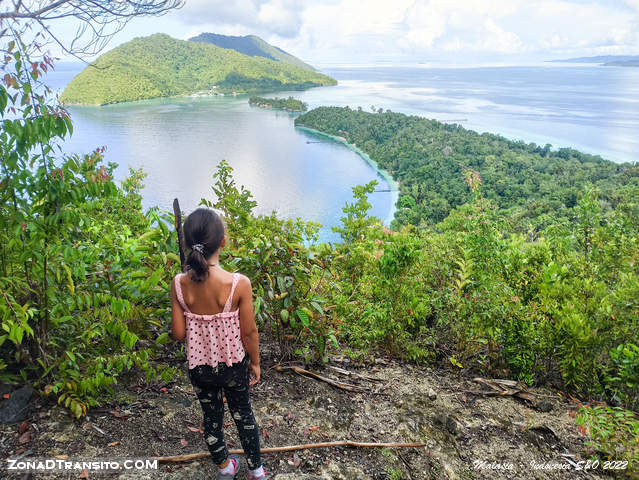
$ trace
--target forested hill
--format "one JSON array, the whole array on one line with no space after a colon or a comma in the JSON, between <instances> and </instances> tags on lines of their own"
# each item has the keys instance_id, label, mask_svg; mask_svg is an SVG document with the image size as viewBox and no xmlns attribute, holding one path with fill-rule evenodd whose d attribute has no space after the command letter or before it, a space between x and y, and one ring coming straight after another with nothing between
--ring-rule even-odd
<instances>
[{"instance_id":1,"label":"forested hill","mask_svg":"<svg viewBox=\"0 0 639 480\"><path fill-rule=\"evenodd\" d=\"M178 40L164 34L156 34L148 37L138 38L119 46L101 56L72 80L62 94L61 101L68 104L105 104L202 92L251 92L299 89L336 84L335 80L320 73L279 61L245 55L232 50L221 48L211 44Z\"/></svg>"},{"instance_id":2,"label":"forested hill","mask_svg":"<svg viewBox=\"0 0 639 480\"><path fill-rule=\"evenodd\" d=\"M207 43L215 45L222 48L231 49L248 56L257 56L285 63L305 69L314 71L315 69L298 58L288 53L276 46L270 44L259 37L254 35L240 36L232 36L210 33L203 33L195 37L189 39L189 41Z\"/></svg>"},{"instance_id":3,"label":"forested hill","mask_svg":"<svg viewBox=\"0 0 639 480\"><path fill-rule=\"evenodd\" d=\"M601 190L600 199L607 209L614 208L620 198L639 186L639 166L635 164L618 164L568 148L552 151L549 144L544 147L509 140L494 134L480 134L453 124L446 124L420 117L390 112L370 113L345 107L320 107L297 118L296 125L309 127L331 135L342 136L365 152L398 180L401 186L396 222L403 224L418 224L422 221L433 224L443 220L453 208L472 200L472 194L465 182L465 176L474 171L481 176L483 195L492 200L501 208L507 210L516 228L526 230L531 225L542 228L560 217L568 217L587 183L592 183Z\"/></svg>"}]
</instances>

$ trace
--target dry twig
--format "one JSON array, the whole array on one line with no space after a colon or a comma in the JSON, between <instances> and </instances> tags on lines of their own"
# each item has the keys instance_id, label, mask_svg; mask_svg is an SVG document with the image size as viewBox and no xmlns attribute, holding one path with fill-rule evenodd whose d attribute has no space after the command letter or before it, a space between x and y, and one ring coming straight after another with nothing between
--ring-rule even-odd
<instances>
[{"instance_id":1,"label":"dry twig","mask_svg":"<svg viewBox=\"0 0 639 480\"><path fill-rule=\"evenodd\" d=\"M279 372L283 372L287 370L290 370L301 375L313 378L327 383L337 388L348 391L355 392L365 392L368 390L365 388L360 386L337 381L333 380L297 366L285 366L277 365L273 368Z\"/></svg>"},{"instance_id":2,"label":"dry twig","mask_svg":"<svg viewBox=\"0 0 639 480\"><path fill-rule=\"evenodd\" d=\"M295 445L279 447L269 447L261 449L261 453L273 453L319 448L346 446L364 448L403 448L422 447L427 445L419 442L405 443L399 443L395 442L387 443L369 443L344 440L342 441L324 442L320 443ZM158 463L179 462L194 460L209 457L211 452L199 452L197 453L174 456L157 457ZM229 454L244 454L242 449L230 449Z\"/></svg>"}]
</instances>

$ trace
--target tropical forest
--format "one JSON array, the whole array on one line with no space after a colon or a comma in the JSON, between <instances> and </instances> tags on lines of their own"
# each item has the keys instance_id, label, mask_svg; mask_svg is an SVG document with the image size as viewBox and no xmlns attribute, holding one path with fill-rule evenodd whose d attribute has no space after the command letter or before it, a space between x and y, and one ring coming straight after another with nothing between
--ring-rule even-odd
<instances>
[{"instance_id":1,"label":"tropical forest","mask_svg":"<svg viewBox=\"0 0 639 480\"><path fill-rule=\"evenodd\" d=\"M252 191L238 180L240 170L224 158L210 158L207 189L198 205L215 209L225 220L227 241L219 257L223 268L249 277L262 357L262 380L250 391L268 472L274 480L298 479L635 478L639 457L639 163L611 161L573 148L555 148L475 131L455 123L373 107L321 106L288 95L284 98L242 97L240 109L250 105L300 113L289 128L310 134L304 146L331 136L364 153L396 183L398 190L391 224L372 214L372 199L383 187L379 179L352 186L331 231L337 240L322 240L319 222L261 212ZM74 136L75 118L67 108L75 103L99 105L179 95L289 91L336 84L333 78L301 65L238 52L224 35L182 41L163 34L137 38L108 51L76 76L59 97L46 84L57 63L24 35L4 33L0 99L0 440L8 462L38 457L65 458L147 457L161 462L152 477L110 472L108 478L199 478L216 474L202 439L201 411L186 372L186 345L171 336L171 283L186 267L181 224L187 214L179 204L144 206L146 169L130 167L123 177L98 138L95 149L78 154L64 148ZM92 478L100 474L86 469L55 478ZM556 471L545 462L560 457L570 471ZM227 439L233 449L241 446L231 425Z\"/></svg>"}]
</instances>

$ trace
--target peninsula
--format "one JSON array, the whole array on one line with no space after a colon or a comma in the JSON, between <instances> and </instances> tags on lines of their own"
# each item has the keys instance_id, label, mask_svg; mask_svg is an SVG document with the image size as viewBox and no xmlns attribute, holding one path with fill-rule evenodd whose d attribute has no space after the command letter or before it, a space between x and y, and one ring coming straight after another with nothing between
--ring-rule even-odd
<instances>
[{"instance_id":1,"label":"peninsula","mask_svg":"<svg viewBox=\"0 0 639 480\"><path fill-rule=\"evenodd\" d=\"M399 183L400 189L394 221L395 225L438 224L456 208L473 200L473 193L467 186L468 175L481 177L483 195L511 217L513 231L526 231L531 227L544 229L550 218L568 220L572 217L580 193L589 183L600 189L600 200L606 205L613 205L619 190L636 183L639 176L638 165L629 163L619 164L569 148L553 150L551 145L542 146L509 140L501 136L487 133L481 134L454 124L447 124L426 118L388 111L371 113L346 107L318 107L295 118L295 126L308 128L342 139L348 144L359 148Z\"/></svg>"},{"instance_id":2,"label":"peninsula","mask_svg":"<svg viewBox=\"0 0 639 480\"><path fill-rule=\"evenodd\" d=\"M283 90L301 90L317 86L336 85L335 80L314 70L295 65L284 61L249 55L208 43L178 40L164 34L155 34L148 37L138 38L117 47L101 56L72 80L61 95L61 101L66 104L88 104L99 105L138 100L182 95L269 92Z\"/></svg>"}]
</instances>

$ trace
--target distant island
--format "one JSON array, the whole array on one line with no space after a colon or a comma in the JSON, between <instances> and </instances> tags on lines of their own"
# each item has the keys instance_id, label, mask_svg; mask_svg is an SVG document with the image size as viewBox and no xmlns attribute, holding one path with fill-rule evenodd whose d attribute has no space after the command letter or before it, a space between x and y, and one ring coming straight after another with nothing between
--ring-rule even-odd
<instances>
[{"instance_id":1,"label":"distant island","mask_svg":"<svg viewBox=\"0 0 639 480\"><path fill-rule=\"evenodd\" d=\"M639 66L639 55L632 56L624 55L605 55L603 56L581 57L551 60L548 62L577 63L596 63L605 66L625 66L634 67Z\"/></svg>"},{"instance_id":2,"label":"distant island","mask_svg":"<svg viewBox=\"0 0 639 480\"><path fill-rule=\"evenodd\" d=\"M156 34L146 37L138 38L121 45L99 57L93 64L87 67L70 82L60 97L61 103L102 105L129 101L181 95L222 95L227 94L269 92L284 90L301 90L318 86L336 85L336 80L318 72L294 57L282 51L278 58L274 59L259 55L250 56L235 50L200 41L185 41L175 39L165 34ZM252 37L253 41L274 58L269 52L277 49L257 37Z\"/></svg>"},{"instance_id":3,"label":"distant island","mask_svg":"<svg viewBox=\"0 0 639 480\"><path fill-rule=\"evenodd\" d=\"M255 96L251 96L248 104L263 108L272 108L284 110L290 112L302 112L307 110L308 106L307 104L291 96L287 98L281 98L277 97L273 98L267 98Z\"/></svg>"}]
</instances>

